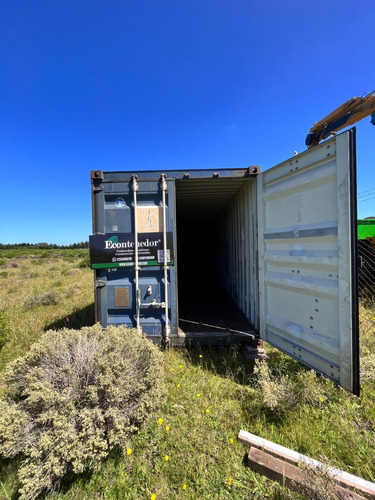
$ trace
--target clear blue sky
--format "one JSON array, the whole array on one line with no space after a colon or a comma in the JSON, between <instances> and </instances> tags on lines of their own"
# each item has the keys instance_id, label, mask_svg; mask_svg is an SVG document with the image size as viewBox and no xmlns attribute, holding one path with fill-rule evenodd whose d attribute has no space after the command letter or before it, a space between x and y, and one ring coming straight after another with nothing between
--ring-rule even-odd
<instances>
[{"instance_id":1,"label":"clear blue sky","mask_svg":"<svg viewBox=\"0 0 375 500\"><path fill-rule=\"evenodd\" d=\"M116 0L6 0L0 4L0 164L1 170L0 243L44 242L66 244L86 240L91 231L90 170L190 169L197 168L235 168L258 164L264 170L305 149L304 140L311 126L347 99L375 89L375 4L372 0L354 1L248 0L142 0L138 1ZM366 117L357 127L358 163L358 193L374 190L358 205L360 217L375 215L375 129Z\"/></svg>"}]
</instances>

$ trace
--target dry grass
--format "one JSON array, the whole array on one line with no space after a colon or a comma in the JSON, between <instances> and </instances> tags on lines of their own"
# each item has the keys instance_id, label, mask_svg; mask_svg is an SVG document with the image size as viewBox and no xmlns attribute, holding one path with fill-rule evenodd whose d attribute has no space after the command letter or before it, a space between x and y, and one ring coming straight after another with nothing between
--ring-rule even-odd
<instances>
[{"instance_id":1,"label":"dry grass","mask_svg":"<svg viewBox=\"0 0 375 500\"><path fill-rule=\"evenodd\" d=\"M299 370L296 374L288 373L284 373L277 367L271 368L267 362L263 361L256 361L254 369L254 374L256 377L256 381L261 393L263 406L268 409L276 413L288 412L297 405L307 404L314 405L319 405L326 400L326 396L324 388L318 383L316 373L311 370Z\"/></svg>"},{"instance_id":2,"label":"dry grass","mask_svg":"<svg viewBox=\"0 0 375 500\"><path fill-rule=\"evenodd\" d=\"M92 271L88 268L78 268L79 261L72 259L69 253L66 258L62 252L54 257L42 259L32 254L25 256L7 259L2 267L7 269L8 277L2 281L2 285L0 289L0 311L6 311L10 331L8 335L8 341L0 352L0 374L8 362L17 357L26 353L30 345L37 340L44 331L51 328L76 327L93 324L94 320L93 307L93 282Z\"/></svg>"},{"instance_id":3,"label":"dry grass","mask_svg":"<svg viewBox=\"0 0 375 500\"><path fill-rule=\"evenodd\" d=\"M366 307L362 304L360 307L360 329L361 333L360 340L361 373L361 382L375 380L375 307Z\"/></svg>"},{"instance_id":4,"label":"dry grass","mask_svg":"<svg viewBox=\"0 0 375 500\"><path fill-rule=\"evenodd\" d=\"M309 487L313 486L314 491L312 493L310 488L308 491L307 497L312 500L337 500L338 496L337 495L336 485L335 481L332 476L328 474L326 465L321 468L314 467L304 464L300 464L300 468L305 472L307 477L309 481ZM327 459L322 459L323 464Z\"/></svg>"}]
</instances>

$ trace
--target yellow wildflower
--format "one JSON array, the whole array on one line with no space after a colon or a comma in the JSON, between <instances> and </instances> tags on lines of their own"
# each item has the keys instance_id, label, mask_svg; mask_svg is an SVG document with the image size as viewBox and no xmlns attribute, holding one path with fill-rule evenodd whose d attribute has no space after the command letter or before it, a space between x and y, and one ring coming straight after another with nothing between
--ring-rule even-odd
<instances>
[{"instance_id":1,"label":"yellow wildflower","mask_svg":"<svg viewBox=\"0 0 375 500\"><path fill-rule=\"evenodd\" d=\"M150 500L156 500L156 496L153 492L153 494L151 494Z\"/></svg>"},{"instance_id":2,"label":"yellow wildflower","mask_svg":"<svg viewBox=\"0 0 375 500\"><path fill-rule=\"evenodd\" d=\"M171 368L172 373L174 370L174 368Z\"/></svg>"},{"instance_id":3,"label":"yellow wildflower","mask_svg":"<svg viewBox=\"0 0 375 500\"><path fill-rule=\"evenodd\" d=\"M200 393L197 393L196 397L197 395L198 399L200 397Z\"/></svg>"},{"instance_id":4,"label":"yellow wildflower","mask_svg":"<svg viewBox=\"0 0 375 500\"><path fill-rule=\"evenodd\" d=\"M180 368L183 368L183 365L179 365Z\"/></svg>"},{"instance_id":5,"label":"yellow wildflower","mask_svg":"<svg viewBox=\"0 0 375 500\"><path fill-rule=\"evenodd\" d=\"M204 357L200 354L199 357L200 358Z\"/></svg>"},{"instance_id":6,"label":"yellow wildflower","mask_svg":"<svg viewBox=\"0 0 375 500\"><path fill-rule=\"evenodd\" d=\"M130 449L129 447L127 450L127 455L131 455L132 451L131 447Z\"/></svg>"},{"instance_id":7,"label":"yellow wildflower","mask_svg":"<svg viewBox=\"0 0 375 500\"><path fill-rule=\"evenodd\" d=\"M158 424L161 425L163 424L163 418L159 418L158 420Z\"/></svg>"},{"instance_id":8,"label":"yellow wildflower","mask_svg":"<svg viewBox=\"0 0 375 500\"><path fill-rule=\"evenodd\" d=\"M324 402L324 398L321 397L319 398L320 402Z\"/></svg>"},{"instance_id":9,"label":"yellow wildflower","mask_svg":"<svg viewBox=\"0 0 375 500\"><path fill-rule=\"evenodd\" d=\"M167 425L165 428L166 431L168 432L170 429L171 428Z\"/></svg>"},{"instance_id":10,"label":"yellow wildflower","mask_svg":"<svg viewBox=\"0 0 375 500\"><path fill-rule=\"evenodd\" d=\"M210 410L208 408L204 411L208 414Z\"/></svg>"},{"instance_id":11,"label":"yellow wildflower","mask_svg":"<svg viewBox=\"0 0 375 500\"><path fill-rule=\"evenodd\" d=\"M177 388L180 388L180 384L177 384Z\"/></svg>"},{"instance_id":12,"label":"yellow wildflower","mask_svg":"<svg viewBox=\"0 0 375 500\"><path fill-rule=\"evenodd\" d=\"M231 485L232 483L232 478L230 477L228 477L228 485Z\"/></svg>"},{"instance_id":13,"label":"yellow wildflower","mask_svg":"<svg viewBox=\"0 0 375 500\"><path fill-rule=\"evenodd\" d=\"M233 443L234 442L233 438L230 438L230 443Z\"/></svg>"},{"instance_id":14,"label":"yellow wildflower","mask_svg":"<svg viewBox=\"0 0 375 500\"><path fill-rule=\"evenodd\" d=\"M185 483L182 487L183 490L186 490L187 486Z\"/></svg>"},{"instance_id":15,"label":"yellow wildflower","mask_svg":"<svg viewBox=\"0 0 375 500\"><path fill-rule=\"evenodd\" d=\"M169 460L169 456L167 454L165 457L165 461L168 461Z\"/></svg>"}]
</instances>

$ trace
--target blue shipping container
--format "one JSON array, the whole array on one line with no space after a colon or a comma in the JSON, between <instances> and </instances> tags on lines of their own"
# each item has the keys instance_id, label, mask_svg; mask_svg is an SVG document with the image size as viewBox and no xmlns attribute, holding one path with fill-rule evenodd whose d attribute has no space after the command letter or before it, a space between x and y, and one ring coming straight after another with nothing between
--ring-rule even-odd
<instances>
[{"instance_id":1,"label":"blue shipping container","mask_svg":"<svg viewBox=\"0 0 375 500\"><path fill-rule=\"evenodd\" d=\"M260 338L355 393L359 393L359 372L356 255L355 153L355 130L353 129L261 173L259 168L179 171L91 172L93 221L93 234L90 238L91 265L95 272L95 296L96 318L103 326L123 324L140 329L155 342L178 345L193 343L225 345Z\"/></svg>"}]
</instances>

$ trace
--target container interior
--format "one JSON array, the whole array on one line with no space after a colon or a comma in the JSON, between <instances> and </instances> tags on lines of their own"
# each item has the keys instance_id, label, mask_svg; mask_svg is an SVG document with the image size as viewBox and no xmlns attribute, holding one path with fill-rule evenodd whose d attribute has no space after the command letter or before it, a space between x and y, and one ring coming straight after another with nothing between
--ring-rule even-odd
<instances>
[{"instance_id":1,"label":"container interior","mask_svg":"<svg viewBox=\"0 0 375 500\"><path fill-rule=\"evenodd\" d=\"M240 332L251 333L257 326L256 270L255 229L254 221L255 205L255 178L202 178L176 180L176 213L178 284L179 331L188 334L228 332L231 336Z\"/></svg>"}]
</instances>

